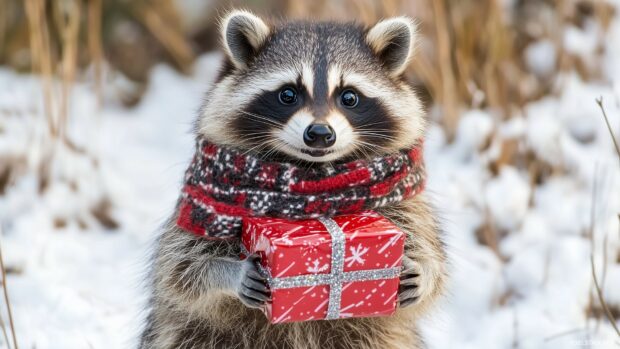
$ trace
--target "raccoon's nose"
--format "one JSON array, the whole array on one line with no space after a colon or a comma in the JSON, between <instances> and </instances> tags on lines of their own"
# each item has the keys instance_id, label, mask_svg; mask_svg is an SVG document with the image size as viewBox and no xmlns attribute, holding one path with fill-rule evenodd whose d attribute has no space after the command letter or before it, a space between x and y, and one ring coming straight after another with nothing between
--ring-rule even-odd
<instances>
[{"instance_id":1,"label":"raccoon's nose","mask_svg":"<svg viewBox=\"0 0 620 349\"><path fill-rule=\"evenodd\" d=\"M305 144L310 147L317 148L326 148L331 146L335 143L336 139L336 133L330 125L326 124L310 124L305 130L303 137Z\"/></svg>"}]
</instances>

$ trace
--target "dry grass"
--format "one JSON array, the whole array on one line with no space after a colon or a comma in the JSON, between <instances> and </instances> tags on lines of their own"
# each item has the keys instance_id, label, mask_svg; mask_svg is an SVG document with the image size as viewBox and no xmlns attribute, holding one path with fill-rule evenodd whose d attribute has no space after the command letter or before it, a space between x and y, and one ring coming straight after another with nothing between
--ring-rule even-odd
<instances>
[{"instance_id":1,"label":"dry grass","mask_svg":"<svg viewBox=\"0 0 620 349\"><path fill-rule=\"evenodd\" d=\"M91 0L87 1L65 0L60 1L42 0L1 0L0 5L0 65L8 64L21 71L33 65L35 73L64 77L69 81L85 68L93 65L96 88L100 91L102 86L104 61L110 64L113 71L117 71L138 82L147 82L149 68L161 61L170 62L184 72L190 71L195 55L190 40L183 31L182 22L176 9L174 0ZM56 122L62 128L62 111ZM49 53L49 63L44 62L45 54Z\"/></svg>"},{"instance_id":2,"label":"dry grass","mask_svg":"<svg viewBox=\"0 0 620 349\"><path fill-rule=\"evenodd\" d=\"M35 165L38 170L39 190L45 192L52 181L54 164L57 160L59 151L70 152L77 156L84 157L93 164L97 164L96 157L85 148L75 143L67 130L70 119L69 113L71 102L72 88L80 70L80 52L86 50L93 61L98 92L101 97L101 68L103 60L103 51L101 47L101 37L94 35L88 36L88 45L85 49L80 35L86 27L91 32L97 33L101 22L102 1L96 0L88 3L85 9L81 0L68 0L50 3L44 0L24 0L25 12L29 25L29 35L32 58L32 71L39 74L41 78L44 101L45 114L49 132L40 139L41 157ZM105 194L100 201L92 203L91 215L106 228L113 229L118 226L110 214L111 206ZM59 180L74 188L72 173L65 173ZM84 16L92 21L84 24Z\"/></svg>"},{"instance_id":3,"label":"dry grass","mask_svg":"<svg viewBox=\"0 0 620 349\"><path fill-rule=\"evenodd\" d=\"M179 66L185 70L189 69L194 57L190 45L180 30L180 22L171 0L149 1L132 1L129 6L123 2L105 2L98 0L85 2L78 0L55 1L41 0L23 0L23 14L28 23L28 39L31 70L40 76L42 82L45 113L47 120L50 142L64 142L69 148L78 150L66 131L70 116L69 110L72 87L81 69L91 62L94 68L95 84L100 104L102 93L102 68L104 59L103 20L105 10L132 13L139 19L168 50ZM5 7L12 5L13 14L19 17L19 8L13 0L2 1ZM0 38L4 38L13 28L4 29L0 25ZM54 154L48 154L55 148L47 146L47 157L51 158ZM4 23L5 16L0 16L0 24ZM141 62L132 62L138 66ZM59 82L60 88L55 87Z\"/></svg>"},{"instance_id":4,"label":"dry grass","mask_svg":"<svg viewBox=\"0 0 620 349\"><path fill-rule=\"evenodd\" d=\"M474 107L488 108L501 117L510 117L526 103L552 93L553 76L539 76L529 71L523 56L530 43L544 38L553 42L558 52L553 73L575 68L586 79L599 77L597 65L570 54L563 49L562 28L567 24L579 26L589 19L599 22L604 30L614 14L608 4L593 0L518 1L508 13L501 0L388 0L384 1L362 0L305 1L291 0L228 1L216 0L214 13L221 13L230 7L246 7L268 17L311 18L359 21L368 25L386 17L406 14L418 19L421 32L418 55L407 74L434 108L434 117L442 123L450 139L454 134L462 110ZM81 68L93 64L95 75L95 84L100 92L102 77L102 64L104 60L133 80L146 82L149 67L159 61L170 61L182 71L189 71L195 56L194 48L207 47L201 42L217 36L214 17L205 17L203 34L191 36L183 31L183 23L172 0L137 0L129 2L119 0L78 2L73 1L23 0L31 28L22 28L19 23L21 5L18 0L4 0L4 6L10 10L10 15L0 15L0 43L6 40L9 50L0 53L0 64L21 61L13 58L20 50L24 30L29 31L32 63L44 77L52 74L58 57L70 66L69 61L77 59L76 67ZM80 22L87 24L79 28L78 41L68 38L69 23L61 20L60 30L48 19L57 17L49 13L59 13L60 4L68 4L69 13L78 10ZM131 27L131 35L117 35L120 27ZM136 40L132 42L122 41L135 34ZM67 75L70 82L72 72L63 67ZM11 30L3 30L3 24L9 26Z\"/></svg>"},{"instance_id":5,"label":"dry grass","mask_svg":"<svg viewBox=\"0 0 620 349\"><path fill-rule=\"evenodd\" d=\"M9 338L7 333L6 328L4 321L0 318L0 327L2 331L3 335L4 343L5 343L7 348L9 349L11 348Z\"/></svg>"},{"instance_id":6,"label":"dry grass","mask_svg":"<svg viewBox=\"0 0 620 349\"><path fill-rule=\"evenodd\" d=\"M12 349L19 349L14 324L11 305L8 293L8 289L6 273L2 252L1 242L0 244L0 271L2 278L2 285L4 297L5 305L6 306L9 324L9 327L13 344ZM9 349L11 348L4 322L0 317L0 323L7 346ZM0 229L0 237L2 234L2 229Z\"/></svg>"},{"instance_id":7,"label":"dry grass","mask_svg":"<svg viewBox=\"0 0 620 349\"><path fill-rule=\"evenodd\" d=\"M590 226L588 234L590 241L591 248L590 259L591 272L593 285L596 292L597 299L600 306L600 310L592 304L592 299L590 302L588 313L597 318L606 317L620 339L620 330L617 325L615 317L619 315L620 311L617 307L611 307L605 300L602 289L605 282L608 259L608 239L606 233L603 239L603 262L602 281L598 278L595 265L595 217L597 198L597 171L595 171L595 176L593 185L592 198L590 217ZM620 147L611 127L603 102L603 98L599 97L596 102L600 109L608 129L619 160L620 160Z\"/></svg>"},{"instance_id":8,"label":"dry grass","mask_svg":"<svg viewBox=\"0 0 620 349\"><path fill-rule=\"evenodd\" d=\"M598 301L602 309L605 316L620 338L620 331L617 326L616 321L612 312L604 297L602 290L602 284L599 280L597 274L595 264L595 217L597 197L597 189L596 170L595 172L595 177L593 185L591 210L590 225L588 236L589 236L591 249L590 256L590 260L591 274ZM603 274L605 274L607 259L603 258L604 266ZM607 250L606 238L604 239L603 250ZM604 257L606 257L606 253L604 251Z\"/></svg>"},{"instance_id":9,"label":"dry grass","mask_svg":"<svg viewBox=\"0 0 620 349\"><path fill-rule=\"evenodd\" d=\"M66 130L68 119L68 111L70 102L71 90L75 79L77 67L77 57L79 41L78 38L81 14L81 3L78 1L64 1L65 6L60 6L54 7L54 14L56 18L56 22L60 28L62 53L61 60L61 74L62 85L58 127L59 137L63 139L67 139Z\"/></svg>"},{"instance_id":10,"label":"dry grass","mask_svg":"<svg viewBox=\"0 0 620 349\"><path fill-rule=\"evenodd\" d=\"M101 107L102 103L102 68L104 57L103 57L102 34L101 30L102 10L102 0L92 0L87 2L87 38L90 61L92 62L94 70L95 90L96 90L98 106Z\"/></svg>"},{"instance_id":11,"label":"dry grass","mask_svg":"<svg viewBox=\"0 0 620 349\"><path fill-rule=\"evenodd\" d=\"M613 143L619 160L620 160L620 146L615 136L611 126L610 122L603 104L603 98L599 97L596 101L600 109L611 137Z\"/></svg>"},{"instance_id":12,"label":"dry grass","mask_svg":"<svg viewBox=\"0 0 620 349\"><path fill-rule=\"evenodd\" d=\"M2 1L1 3L0 1L0 55L2 55L2 51L4 46L5 46L5 39L7 31L8 24L7 21L8 6L8 2L6 2Z\"/></svg>"},{"instance_id":13,"label":"dry grass","mask_svg":"<svg viewBox=\"0 0 620 349\"><path fill-rule=\"evenodd\" d=\"M457 89L456 76L452 63L452 56L451 52L452 46L450 35L447 29L449 28L448 24L450 20L449 14L443 1L432 1L432 6L435 26L436 40L436 54L438 61L438 81L428 81L429 85L434 87L430 91L444 105L443 116L444 126L447 128L449 135L453 136L456 128L458 117L458 112L457 103L458 95L454 93Z\"/></svg>"},{"instance_id":14,"label":"dry grass","mask_svg":"<svg viewBox=\"0 0 620 349\"><path fill-rule=\"evenodd\" d=\"M31 59L32 71L39 74L43 85L45 113L48 121L48 125L49 133L54 137L58 134L56 118L53 108L53 95L52 79L53 73L51 52L49 34L47 19L45 15L45 4L44 0L25 0L24 4L29 25Z\"/></svg>"},{"instance_id":15,"label":"dry grass","mask_svg":"<svg viewBox=\"0 0 620 349\"><path fill-rule=\"evenodd\" d=\"M181 21L174 8L174 4L169 1L150 2L137 3L135 7L136 16L168 51L172 56L177 65L183 70L188 71L194 59L194 54L189 43L180 31L174 29L181 27Z\"/></svg>"}]
</instances>

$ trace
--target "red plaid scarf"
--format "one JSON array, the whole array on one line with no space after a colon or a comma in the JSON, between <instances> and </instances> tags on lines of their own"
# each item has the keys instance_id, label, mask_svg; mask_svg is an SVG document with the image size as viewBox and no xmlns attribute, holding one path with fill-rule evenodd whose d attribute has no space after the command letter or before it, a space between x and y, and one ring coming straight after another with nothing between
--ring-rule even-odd
<instances>
[{"instance_id":1,"label":"red plaid scarf","mask_svg":"<svg viewBox=\"0 0 620 349\"><path fill-rule=\"evenodd\" d=\"M425 177L421 143L412 149L364 161L360 160L305 170L290 163L268 162L253 155L246 155L241 151L216 145L199 139L195 156L186 173L179 207L178 226L193 233L210 238L234 238L240 236L243 218L249 216L267 216L297 220L344 214L386 206L416 195L424 189Z\"/></svg>"}]
</instances>

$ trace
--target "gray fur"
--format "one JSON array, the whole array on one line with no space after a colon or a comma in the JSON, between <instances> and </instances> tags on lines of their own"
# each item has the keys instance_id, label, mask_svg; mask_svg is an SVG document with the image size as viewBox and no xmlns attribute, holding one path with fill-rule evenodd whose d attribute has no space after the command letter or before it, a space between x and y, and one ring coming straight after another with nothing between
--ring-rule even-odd
<instances>
[{"instance_id":1,"label":"gray fur","mask_svg":"<svg viewBox=\"0 0 620 349\"><path fill-rule=\"evenodd\" d=\"M239 240L209 240L184 231L175 225L176 212L163 228L152 262L150 307L139 349L276 348L327 349L336 348L424 348L415 323L429 311L444 289L446 258L437 223L424 193L396 205L377 210L396 224L407 234L404 265L399 293L400 306L395 315L389 317L361 318L270 325L259 308L270 296L252 258L240 260ZM243 141L230 136L227 120L233 118L240 107L230 100L242 103L256 86L265 83L261 78L298 65L301 73L302 64L311 64L315 73L315 95L325 88L323 73L336 63L345 71L353 71L368 78L388 103L391 95L400 97L407 106L410 120L402 120L399 126L404 130L385 152L392 152L412 143L420 136L424 122L418 100L408 86L387 71L366 41L365 30L350 24L313 24L302 22L271 28L258 56L245 60L247 65L233 65L209 93L198 123L197 134L219 144L231 144L243 148Z\"/></svg>"},{"instance_id":2,"label":"gray fur","mask_svg":"<svg viewBox=\"0 0 620 349\"><path fill-rule=\"evenodd\" d=\"M353 23L317 22L285 22L270 28L270 33L253 58L248 61L247 68L239 69L227 69L205 99L197 125L197 133L218 144L252 147L246 140L228 132L230 123L238 116L254 97L269 89L273 89L302 75L304 66L310 67L314 75L312 114L316 117L325 116L327 74L330 68L337 67L343 77L355 75L364 77L363 86L353 86L377 96L400 124L398 131L404 134L393 143L394 148L405 148L411 146L422 135L425 124L421 104L411 87L400 78L401 69L394 71L393 67L382 60L368 43L366 34L369 30ZM401 52L401 63L406 64L413 51L413 41L410 48ZM386 35L381 36L377 34L373 42L390 37ZM293 79L283 77L291 74ZM409 39L414 40L413 31ZM405 51L410 54L403 57ZM229 59L235 59L228 53Z\"/></svg>"}]
</instances>

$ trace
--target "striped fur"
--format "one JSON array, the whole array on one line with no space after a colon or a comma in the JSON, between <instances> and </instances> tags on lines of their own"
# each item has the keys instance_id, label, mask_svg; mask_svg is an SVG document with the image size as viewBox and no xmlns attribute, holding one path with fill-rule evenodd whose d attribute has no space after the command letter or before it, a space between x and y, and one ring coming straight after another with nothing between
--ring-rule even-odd
<instances>
[{"instance_id":1,"label":"striped fur","mask_svg":"<svg viewBox=\"0 0 620 349\"><path fill-rule=\"evenodd\" d=\"M280 159L298 161L309 167L322 166L322 162L336 162L392 153L400 149L409 148L422 136L425 124L419 100L401 75L413 52L415 25L406 18L383 21L373 28L364 28L355 24L297 22L270 24L247 12L232 12L222 20L222 40L227 57L214 87L208 92L196 124L196 135L218 145L235 147L273 161ZM421 194L401 202L377 210L407 232L403 273L399 295L401 307L395 316L269 325L261 311L243 297L242 290L252 264L239 259L238 240L208 240L187 232L174 225L178 218L175 212L162 230L152 261L149 313L140 342L140 349L273 348L331 349L340 348L423 348L424 344L417 333L416 322L429 311L443 291L446 259L438 225L425 195ZM325 156L311 157L299 151L305 147L301 133L312 122L329 123L337 134L336 142ZM338 99L344 89L354 89L360 96L359 110L343 108ZM297 104L287 107L277 104L278 91L286 85L298 91Z\"/></svg>"},{"instance_id":2,"label":"striped fur","mask_svg":"<svg viewBox=\"0 0 620 349\"><path fill-rule=\"evenodd\" d=\"M400 18L381 22L370 30L352 23L318 22L292 22L270 26L258 35L251 35L247 42L253 43L244 50L226 45L227 62L217 83L207 95L196 126L197 132L215 143L238 146L249 149L254 147L264 154L283 155L311 162L324 162L335 161L345 156L358 157L368 153L387 152L410 147L422 134L425 124L421 103L412 89L400 76L414 52L415 27L411 21ZM336 130L336 142L327 156L312 158L299 151L308 148L303 141L303 131L311 122L327 122ZM278 104L277 93L287 85L297 89L301 101L294 107L288 108ZM337 101L345 89L354 89L360 96L360 106L354 109L343 108ZM249 23L248 28L261 28L266 23L254 16L246 17L247 12L241 12L239 23ZM235 15L229 15L223 24L234 22ZM256 52L248 56L236 51ZM395 39L399 45L388 44ZM245 61L239 62L240 57L246 57ZM225 28L224 35L230 35Z\"/></svg>"}]
</instances>

